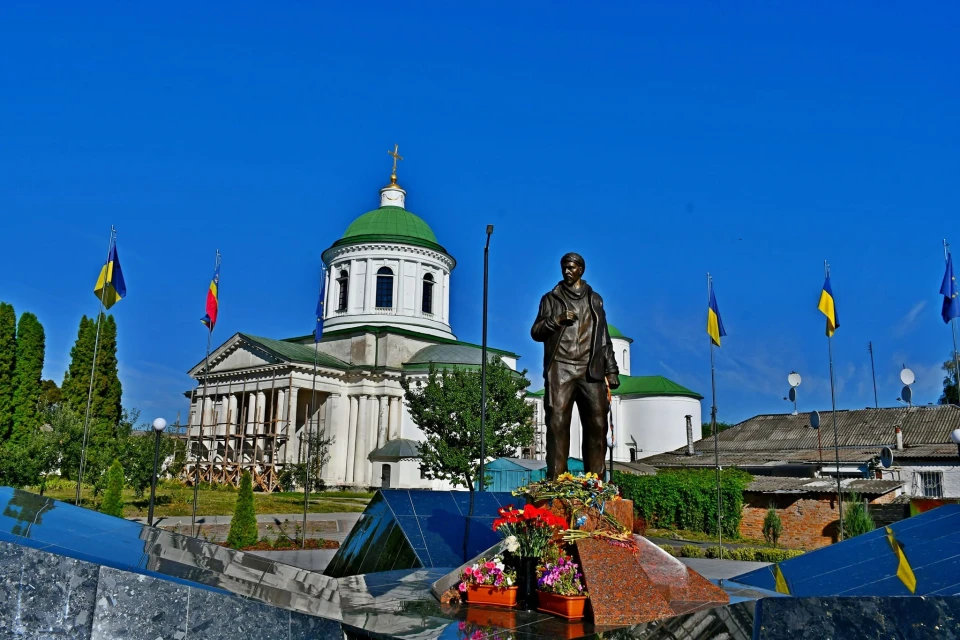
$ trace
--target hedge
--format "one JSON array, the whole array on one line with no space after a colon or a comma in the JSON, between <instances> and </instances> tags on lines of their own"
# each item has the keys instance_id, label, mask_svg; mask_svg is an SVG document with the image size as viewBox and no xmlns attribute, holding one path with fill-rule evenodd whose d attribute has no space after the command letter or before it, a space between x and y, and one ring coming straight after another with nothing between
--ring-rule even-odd
<instances>
[{"instance_id":1,"label":"hedge","mask_svg":"<svg viewBox=\"0 0 960 640\"><path fill-rule=\"evenodd\" d=\"M730 560L767 562L776 563L801 555L805 552L799 550L742 547L744 548L723 548L723 559ZM694 545L684 545L678 548L669 544L657 545L671 556L679 557L706 558L713 559L720 558L720 547L714 546L704 548Z\"/></svg>"},{"instance_id":2,"label":"hedge","mask_svg":"<svg viewBox=\"0 0 960 640\"><path fill-rule=\"evenodd\" d=\"M622 498L633 500L636 514L652 527L702 532L711 535L716 535L717 517L716 472L712 469L692 470L661 470L651 476L641 476L615 471L613 480L621 490ZM743 506L743 491L752 480L752 475L737 469L722 470L721 479L722 509L722 526L724 535L738 538Z\"/></svg>"}]
</instances>

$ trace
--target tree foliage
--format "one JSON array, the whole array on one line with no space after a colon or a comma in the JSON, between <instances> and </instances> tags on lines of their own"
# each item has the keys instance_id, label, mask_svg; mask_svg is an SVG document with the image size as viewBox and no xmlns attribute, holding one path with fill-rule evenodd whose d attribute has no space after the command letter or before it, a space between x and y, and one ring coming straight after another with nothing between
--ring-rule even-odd
<instances>
[{"instance_id":1,"label":"tree foliage","mask_svg":"<svg viewBox=\"0 0 960 640\"><path fill-rule=\"evenodd\" d=\"M843 531L845 539L866 533L875 529L875 524L872 517L869 512L865 502L857 493L851 493L845 502L844 509L844 523Z\"/></svg>"},{"instance_id":2,"label":"tree foliage","mask_svg":"<svg viewBox=\"0 0 960 640\"><path fill-rule=\"evenodd\" d=\"M16 350L14 375L13 418L13 427L9 440L13 442L24 442L41 427L40 414L41 379L44 360L45 344L44 329L33 313L23 313L20 318L17 329Z\"/></svg>"},{"instance_id":3,"label":"tree foliage","mask_svg":"<svg viewBox=\"0 0 960 640\"><path fill-rule=\"evenodd\" d=\"M92 366L96 327L94 321L86 316L83 316L80 321L77 338L70 352L70 362L61 387L62 399L77 413L83 414L86 407L90 374Z\"/></svg>"},{"instance_id":4,"label":"tree foliage","mask_svg":"<svg viewBox=\"0 0 960 640\"><path fill-rule=\"evenodd\" d=\"M125 468L127 483L133 490L136 497L142 497L151 484L157 435L152 431L141 433L132 432L127 441L126 451L124 459L126 461ZM162 474L165 468L165 460L175 453L175 439L165 433L160 433L160 440L158 466L158 474Z\"/></svg>"},{"instance_id":5,"label":"tree foliage","mask_svg":"<svg viewBox=\"0 0 960 640\"><path fill-rule=\"evenodd\" d=\"M420 447L420 464L426 478L445 480L473 491L479 469L480 439L481 373L477 370L452 369L440 370L431 365L425 382L404 377L401 381L410 415L426 436ZM525 391L530 384L525 371L518 373L508 368L499 358L494 358L487 368L487 412L485 442L485 456L495 458L515 455L519 448L531 445L533 438L533 407L524 400Z\"/></svg>"},{"instance_id":6,"label":"tree foliage","mask_svg":"<svg viewBox=\"0 0 960 640\"><path fill-rule=\"evenodd\" d=\"M768 510L763 523L762 530L764 538L771 545L776 548L783 531L783 527L781 519L775 507L771 505Z\"/></svg>"},{"instance_id":7,"label":"tree foliage","mask_svg":"<svg viewBox=\"0 0 960 640\"><path fill-rule=\"evenodd\" d=\"M711 438L713 435L711 422L703 422L701 432L701 439ZM733 427L734 425L729 423L717 421L717 425L718 429L718 434L729 428Z\"/></svg>"},{"instance_id":8,"label":"tree foliage","mask_svg":"<svg viewBox=\"0 0 960 640\"><path fill-rule=\"evenodd\" d=\"M114 459L107 474L106 490L104 496L101 507L101 511L106 514L118 517L123 517L123 500L122 493L124 485L124 471L119 459Z\"/></svg>"},{"instance_id":9,"label":"tree foliage","mask_svg":"<svg viewBox=\"0 0 960 640\"><path fill-rule=\"evenodd\" d=\"M943 381L943 391L938 404L947 404L960 405L960 396L958 396L956 361L951 353L951 358L944 362L942 368L945 373Z\"/></svg>"},{"instance_id":10,"label":"tree foliage","mask_svg":"<svg viewBox=\"0 0 960 640\"><path fill-rule=\"evenodd\" d=\"M615 471L613 480L621 490L622 496L633 501L636 512L651 526L670 529L681 529L717 535L717 501L716 472L711 469L684 470L661 470L651 476L641 476ZM722 509L721 514L723 534L732 537L738 537L743 505L743 491L752 479L749 474L737 469L724 469L721 474Z\"/></svg>"},{"instance_id":11,"label":"tree foliage","mask_svg":"<svg viewBox=\"0 0 960 640\"><path fill-rule=\"evenodd\" d=\"M251 474L245 470L241 477L241 482L234 513L226 543L230 548L238 549L256 544L258 540L258 533Z\"/></svg>"},{"instance_id":12,"label":"tree foliage","mask_svg":"<svg viewBox=\"0 0 960 640\"><path fill-rule=\"evenodd\" d=\"M309 449L305 442L304 453L309 452L310 459L309 463L286 464L278 477L278 482L283 491L291 491L307 485L307 492L321 491L325 488L322 473L330 459L329 449L331 444L335 441L335 437L327 437L325 428L318 431L311 431L309 437Z\"/></svg>"},{"instance_id":13,"label":"tree foliage","mask_svg":"<svg viewBox=\"0 0 960 640\"><path fill-rule=\"evenodd\" d=\"M7 440L10 436L13 427L14 383L16 352L16 318L14 307L7 303L0 303L0 442Z\"/></svg>"}]
</instances>

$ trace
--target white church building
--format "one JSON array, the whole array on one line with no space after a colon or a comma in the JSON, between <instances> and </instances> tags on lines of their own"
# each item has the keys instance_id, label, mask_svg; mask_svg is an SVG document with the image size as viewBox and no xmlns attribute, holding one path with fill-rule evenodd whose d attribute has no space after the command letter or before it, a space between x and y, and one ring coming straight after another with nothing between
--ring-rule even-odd
<instances>
[{"instance_id":1,"label":"white church building","mask_svg":"<svg viewBox=\"0 0 960 640\"><path fill-rule=\"evenodd\" d=\"M239 484L241 472L250 471L256 487L266 492L276 490L283 467L306 461L307 432L334 438L320 476L328 486L449 489L449 484L421 477L417 446L425 437L405 409L401 377L425 377L431 364L439 367L480 368L481 346L457 340L450 325L451 274L456 264L425 221L406 209L406 193L397 182L395 168L389 184L380 190L380 206L354 219L342 236L321 254L328 268L322 339L316 344L312 335L277 340L238 332L210 353L208 374L203 360L188 372L198 385L190 392L191 405L186 436L188 452L184 478L192 482L199 468L200 481ZM630 347L632 340L610 326L621 377L621 387L613 392L616 461L633 461L685 445L690 430L700 433L700 395L659 376L631 376ZM530 458L542 458L545 440L543 398L541 392L527 395L535 407L535 443L517 454ZM488 354L516 371L518 354L488 347ZM574 411L570 456L580 457L580 419Z\"/></svg>"},{"instance_id":2,"label":"white church building","mask_svg":"<svg viewBox=\"0 0 960 640\"><path fill-rule=\"evenodd\" d=\"M390 183L380 190L380 207L358 217L321 257L328 266L322 340L315 346L313 335L280 340L237 333L210 353L208 376L201 361L188 372L198 383L191 396L186 478L193 479L197 463L202 481L239 483L241 471L251 471L256 488L273 491L284 465L306 461L306 430L333 438L321 476L327 485L363 487L450 488L445 482L421 478L416 445L425 438L405 409L400 377L425 377L429 366L471 368L481 365L481 346L457 340L450 325L451 272L457 265L425 221L406 209L405 193L392 174ZM500 359L515 370L518 355L488 347L488 357Z\"/></svg>"}]
</instances>

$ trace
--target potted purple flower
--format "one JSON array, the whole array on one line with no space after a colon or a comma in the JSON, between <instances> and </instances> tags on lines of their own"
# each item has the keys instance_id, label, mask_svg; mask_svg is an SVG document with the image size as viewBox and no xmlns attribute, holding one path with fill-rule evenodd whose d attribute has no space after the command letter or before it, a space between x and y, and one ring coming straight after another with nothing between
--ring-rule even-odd
<instances>
[{"instance_id":1,"label":"potted purple flower","mask_svg":"<svg viewBox=\"0 0 960 640\"><path fill-rule=\"evenodd\" d=\"M556 559L549 559L538 570L538 610L572 620L577 620L584 617L585 606L588 595L584 587L579 566L567 555L560 553Z\"/></svg>"},{"instance_id":2,"label":"potted purple flower","mask_svg":"<svg viewBox=\"0 0 960 640\"><path fill-rule=\"evenodd\" d=\"M465 595L468 602L472 604L484 604L509 607L517 606L516 572L504 565L502 557L496 556L489 560L478 562L464 568L461 574L461 582L458 590Z\"/></svg>"}]
</instances>

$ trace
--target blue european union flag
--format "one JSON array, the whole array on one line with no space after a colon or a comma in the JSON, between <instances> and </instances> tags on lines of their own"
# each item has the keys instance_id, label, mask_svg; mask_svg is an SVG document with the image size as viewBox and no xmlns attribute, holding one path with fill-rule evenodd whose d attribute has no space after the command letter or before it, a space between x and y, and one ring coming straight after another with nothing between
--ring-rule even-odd
<instances>
[{"instance_id":1,"label":"blue european union flag","mask_svg":"<svg viewBox=\"0 0 960 640\"><path fill-rule=\"evenodd\" d=\"M960 297L958 297L958 292L956 279L953 272L952 255L948 253L946 268L942 283L940 292L944 297L941 314L945 323L949 323L954 318L960 317Z\"/></svg>"}]
</instances>

